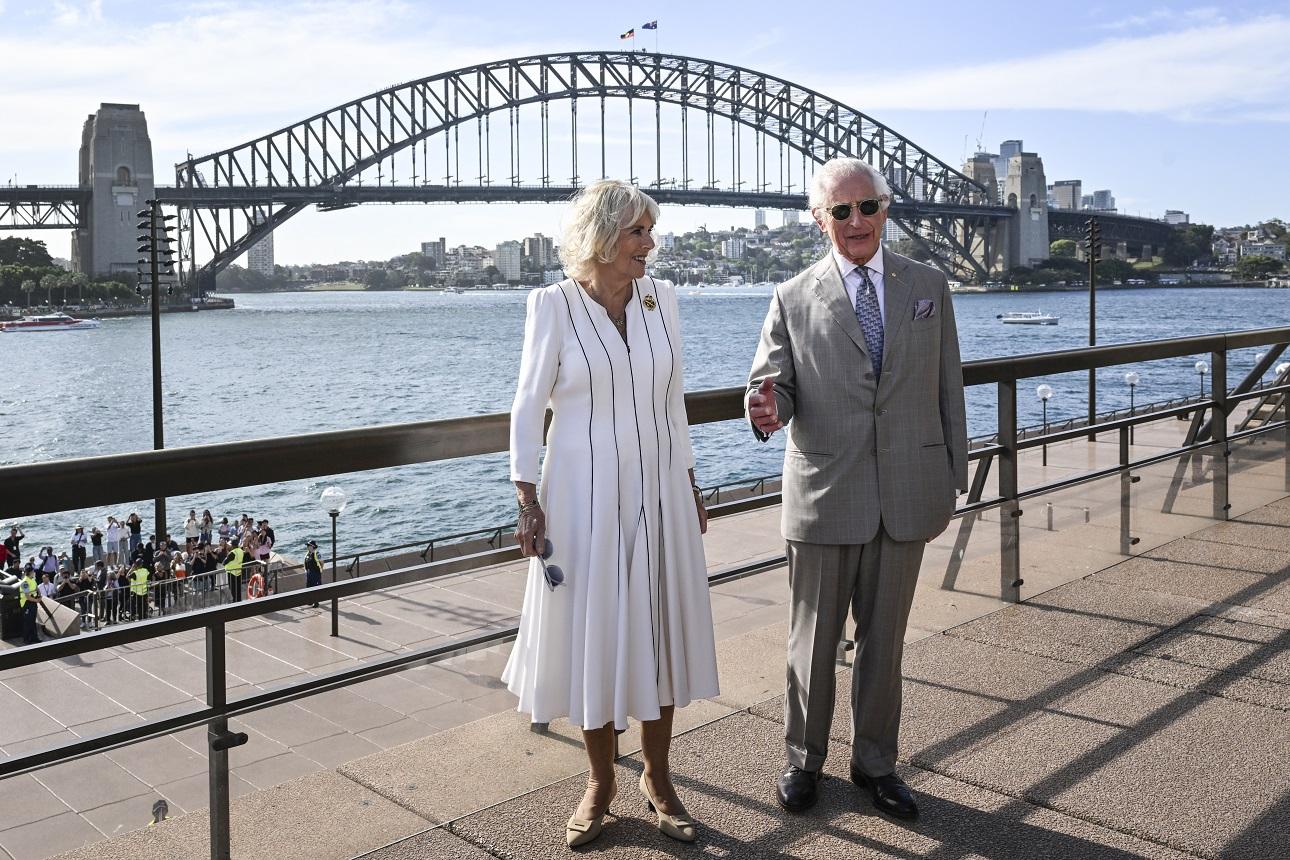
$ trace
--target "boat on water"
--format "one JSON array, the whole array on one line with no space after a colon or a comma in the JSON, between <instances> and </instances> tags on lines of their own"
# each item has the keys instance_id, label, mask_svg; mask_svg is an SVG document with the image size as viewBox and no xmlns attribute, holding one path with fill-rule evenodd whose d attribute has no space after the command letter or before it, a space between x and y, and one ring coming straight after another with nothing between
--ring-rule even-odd
<instances>
[{"instance_id":1,"label":"boat on water","mask_svg":"<svg viewBox=\"0 0 1290 860\"><path fill-rule=\"evenodd\" d=\"M7 333L61 331L69 331L93 329L100 327L101 323L96 319L78 319L63 313L50 314L24 317L16 321L0 324L0 331Z\"/></svg>"},{"instance_id":2,"label":"boat on water","mask_svg":"<svg viewBox=\"0 0 1290 860\"><path fill-rule=\"evenodd\" d=\"M1006 324L1041 325L1057 325L1060 317L1040 311L1015 311L997 315L997 319Z\"/></svg>"}]
</instances>

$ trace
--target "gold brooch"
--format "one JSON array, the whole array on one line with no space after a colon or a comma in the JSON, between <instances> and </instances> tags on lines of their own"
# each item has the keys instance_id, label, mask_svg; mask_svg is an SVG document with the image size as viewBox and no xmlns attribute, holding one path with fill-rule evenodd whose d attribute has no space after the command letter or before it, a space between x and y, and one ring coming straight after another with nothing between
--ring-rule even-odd
<instances>
[{"instance_id":1,"label":"gold brooch","mask_svg":"<svg viewBox=\"0 0 1290 860\"><path fill-rule=\"evenodd\" d=\"M647 294L643 298L642 302L645 308L652 311L656 309L657 305L655 298L651 295Z\"/></svg>"}]
</instances>

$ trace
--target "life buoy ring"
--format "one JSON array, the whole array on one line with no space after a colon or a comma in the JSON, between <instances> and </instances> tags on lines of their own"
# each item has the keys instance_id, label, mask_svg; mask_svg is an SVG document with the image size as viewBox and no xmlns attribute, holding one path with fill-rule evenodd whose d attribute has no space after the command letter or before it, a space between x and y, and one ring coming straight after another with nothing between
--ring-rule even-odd
<instances>
[{"instance_id":1,"label":"life buoy ring","mask_svg":"<svg viewBox=\"0 0 1290 860\"><path fill-rule=\"evenodd\" d=\"M248 599L255 599L263 596L265 592L265 587L264 580L261 574L255 573L249 578L246 591Z\"/></svg>"}]
</instances>

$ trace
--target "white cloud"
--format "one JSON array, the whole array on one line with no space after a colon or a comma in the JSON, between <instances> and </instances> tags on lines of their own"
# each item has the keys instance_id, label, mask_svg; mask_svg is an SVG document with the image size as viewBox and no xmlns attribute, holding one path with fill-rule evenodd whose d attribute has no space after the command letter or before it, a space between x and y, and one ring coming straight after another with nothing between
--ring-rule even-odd
<instances>
[{"instance_id":1,"label":"white cloud","mask_svg":"<svg viewBox=\"0 0 1290 860\"><path fill-rule=\"evenodd\" d=\"M1175 119L1224 121L1247 120L1282 121L1290 112L1290 53L1284 48L1290 41L1290 17L1272 16L1237 24L1221 23L1162 34L1109 39L1090 46L1015 59L954 68L924 69L898 77L887 77L857 86L827 86L825 92L862 110L893 109L1064 109L1165 115Z\"/></svg>"},{"instance_id":2,"label":"white cloud","mask_svg":"<svg viewBox=\"0 0 1290 860\"><path fill-rule=\"evenodd\" d=\"M71 2L67 0L57 0L54 4L54 11L53 22L64 27L75 27L84 24L99 24L103 21L102 8L102 0L87 0L83 3Z\"/></svg>"},{"instance_id":3,"label":"white cloud","mask_svg":"<svg viewBox=\"0 0 1290 860\"><path fill-rule=\"evenodd\" d=\"M1133 15L1099 24L1100 29L1123 31L1123 30L1138 29L1149 26L1155 27L1181 24L1187 26L1224 23L1228 20L1219 7L1207 6L1182 11L1159 7L1142 14Z\"/></svg>"},{"instance_id":4,"label":"white cloud","mask_svg":"<svg viewBox=\"0 0 1290 860\"><path fill-rule=\"evenodd\" d=\"M463 22L461 18L427 17L416 7L393 0L334 0L330 2L286 3L252 7L214 4L190 12L183 18L129 28L112 21L45 34L0 32L0 50L8 83L0 92L0 113L12 126L39 130L38 135L0 135L0 164L19 154L29 157L53 146L66 146L65 175L32 178L47 181L72 181L81 122L104 101L139 103L148 117L159 177L190 148L197 154L218 150L395 83L478 62L532 52L534 46L519 44L470 44L461 33L488 33L482 22ZM83 4L59 3L58 14L71 22L88 22L102 10L98 1Z\"/></svg>"}]
</instances>

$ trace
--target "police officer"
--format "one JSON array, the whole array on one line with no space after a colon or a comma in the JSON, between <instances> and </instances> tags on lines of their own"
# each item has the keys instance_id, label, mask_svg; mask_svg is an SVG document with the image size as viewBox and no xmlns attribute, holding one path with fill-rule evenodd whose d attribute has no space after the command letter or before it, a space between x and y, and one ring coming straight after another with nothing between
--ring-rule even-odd
<instances>
[{"instance_id":1,"label":"police officer","mask_svg":"<svg viewBox=\"0 0 1290 860\"><path fill-rule=\"evenodd\" d=\"M240 545L235 545L222 562L227 574L232 603L241 601L243 566L246 554Z\"/></svg>"},{"instance_id":2,"label":"police officer","mask_svg":"<svg viewBox=\"0 0 1290 860\"><path fill-rule=\"evenodd\" d=\"M23 571L23 576L19 584L19 595L20 609L23 615L24 637L24 644L37 644L39 640L37 629L37 608L40 596L32 567L30 565Z\"/></svg>"},{"instance_id":3,"label":"police officer","mask_svg":"<svg viewBox=\"0 0 1290 860\"><path fill-rule=\"evenodd\" d=\"M148 588L149 570L142 560L138 558L130 574L131 610L134 620L142 620L147 617L148 601Z\"/></svg>"},{"instance_id":4,"label":"police officer","mask_svg":"<svg viewBox=\"0 0 1290 860\"><path fill-rule=\"evenodd\" d=\"M306 543L307 551L304 563L306 578L306 587L314 587L322 584L322 564L316 541L310 540ZM315 602L310 605L316 608L320 605Z\"/></svg>"}]
</instances>

